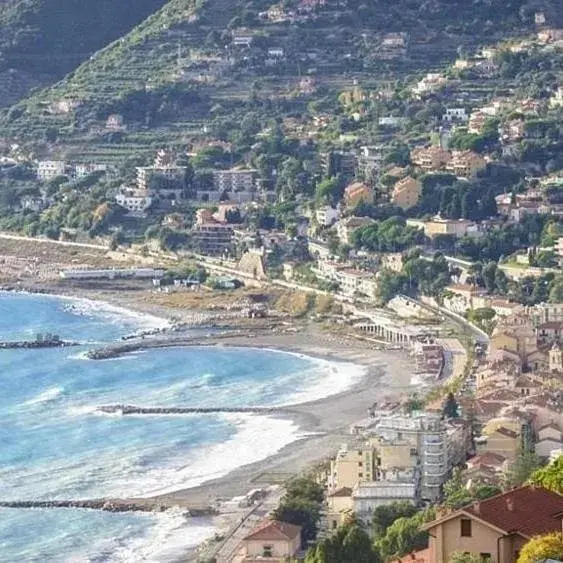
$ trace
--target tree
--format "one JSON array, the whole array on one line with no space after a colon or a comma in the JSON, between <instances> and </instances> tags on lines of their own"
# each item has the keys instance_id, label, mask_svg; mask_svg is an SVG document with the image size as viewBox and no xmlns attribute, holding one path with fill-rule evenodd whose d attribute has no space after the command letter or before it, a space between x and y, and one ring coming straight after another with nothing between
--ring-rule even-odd
<instances>
[{"instance_id":1,"label":"tree","mask_svg":"<svg viewBox=\"0 0 563 563\"><path fill-rule=\"evenodd\" d=\"M535 471L539 468L540 464L539 459L534 452L525 447L521 447L514 462L505 475L504 489L513 488L521 485L529 479Z\"/></svg>"},{"instance_id":2,"label":"tree","mask_svg":"<svg viewBox=\"0 0 563 563\"><path fill-rule=\"evenodd\" d=\"M380 558L363 526L353 515L349 520L340 526L334 534L318 543L315 547L311 548L308 552L305 559L305 563L340 563L344 562L365 563L380 563Z\"/></svg>"},{"instance_id":3,"label":"tree","mask_svg":"<svg viewBox=\"0 0 563 563\"><path fill-rule=\"evenodd\" d=\"M558 561L563 560L563 534L560 532L553 533L535 537L526 543L521 550L518 558L517 563L536 563L534 562L550 559Z\"/></svg>"},{"instance_id":4,"label":"tree","mask_svg":"<svg viewBox=\"0 0 563 563\"><path fill-rule=\"evenodd\" d=\"M404 517L410 517L417 513L416 507L409 502L405 501L400 501L375 507L372 518L372 529L374 537L379 537L384 536L387 530L392 523L399 518Z\"/></svg>"},{"instance_id":5,"label":"tree","mask_svg":"<svg viewBox=\"0 0 563 563\"><path fill-rule=\"evenodd\" d=\"M452 392L449 392L447 396L443 405L442 412L445 418L455 418L459 417L459 406Z\"/></svg>"},{"instance_id":6,"label":"tree","mask_svg":"<svg viewBox=\"0 0 563 563\"><path fill-rule=\"evenodd\" d=\"M540 486L557 493L563 495L563 455L561 455L547 466L534 471L530 477L529 482Z\"/></svg>"},{"instance_id":7,"label":"tree","mask_svg":"<svg viewBox=\"0 0 563 563\"><path fill-rule=\"evenodd\" d=\"M318 483L310 477L296 477L289 482L286 487L286 495L289 497L298 497L306 499L312 502L322 503L324 500L324 488Z\"/></svg>"},{"instance_id":8,"label":"tree","mask_svg":"<svg viewBox=\"0 0 563 563\"><path fill-rule=\"evenodd\" d=\"M284 497L278 507L273 511L272 515L273 519L283 522L294 524L302 527L302 538L303 542L312 539L316 536L318 522L320 518L320 507L319 503L297 497Z\"/></svg>"}]
</instances>

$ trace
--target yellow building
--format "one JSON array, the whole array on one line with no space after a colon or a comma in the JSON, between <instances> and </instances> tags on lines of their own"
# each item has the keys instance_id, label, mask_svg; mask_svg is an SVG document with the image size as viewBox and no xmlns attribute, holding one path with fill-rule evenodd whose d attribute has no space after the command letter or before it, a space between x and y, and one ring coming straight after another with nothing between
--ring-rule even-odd
<instances>
[{"instance_id":1,"label":"yellow building","mask_svg":"<svg viewBox=\"0 0 563 563\"><path fill-rule=\"evenodd\" d=\"M472 554L494 563L514 563L522 546L534 536L561 531L563 508L563 496L538 487L524 486L472 504L451 513L442 513L437 519L423 526L429 534L429 552L426 560L433 563L448 563L454 553L459 552Z\"/></svg>"},{"instance_id":2,"label":"yellow building","mask_svg":"<svg viewBox=\"0 0 563 563\"><path fill-rule=\"evenodd\" d=\"M520 432L501 426L485 434L484 432L481 437L476 438L477 453L482 454L486 452L492 453L503 456L510 461L515 460L518 452L521 447L521 439Z\"/></svg>"},{"instance_id":3,"label":"yellow building","mask_svg":"<svg viewBox=\"0 0 563 563\"><path fill-rule=\"evenodd\" d=\"M375 477L376 449L372 446L359 446L358 449L350 449L346 446L342 446L335 459L331 461L331 472L329 478L329 491L334 491L342 487L353 488L358 482L372 481Z\"/></svg>"},{"instance_id":4,"label":"yellow building","mask_svg":"<svg viewBox=\"0 0 563 563\"><path fill-rule=\"evenodd\" d=\"M330 529L335 529L344 522L353 510L352 488L342 487L327 495L327 502L328 508L326 518L327 516L328 524Z\"/></svg>"},{"instance_id":5,"label":"yellow building","mask_svg":"<svg viewBox=\"0 0 563 563\"><path fill-rule=\"evenodd\" d=\"M362 201L365 203L373 203L374 199L374 195L372 190L365 184L361 182L356 182L351 184L345 188L344 197L345 202L348 207L354 207Z\"/></svg>"},{"instance_id":6,"label":"yellow building","mask_svg":"<svg viewBox=\"0 0 563 563\"><path fill-rule=\"evenodd\" d=\"M422 186L421 182L411 176L407 176L397 182L394 186L391 199L394 204L404 209L408 209L415 206L419 201L422 191Z\"/></svg>"},{"instance_id":7,"label":"yellow building","mask_svg":"<svg viewBox=\"0 0 563 563\"><path fill-rule=\"evenodd\" d=\"M467 150L462 151L452 151L452 158L446 166L446 169L459 177L470 178L478 171L484 168L487 163L485 159L473 151Z\"/></svg>"},{"instance_id":8,"label":"yellow building","mask_svg":"<svg viewBox=\"0 0 563 563\"><path fill-rule=\"evenodd\" d=\"M239 563L257 563L262 562L266 558L269 563L283 563L289 558L294 557L301 548L301 526L291 524L274 520L266 519L262 523L243 539L241 546L238 553L231 561Z\"/></svg>"},{"instance_id":9,"label":"yellow building","mask_svg":"<svg viewBox=\"0 0 563 563\"><path fill-rule=\"evenodd\" d=\"M451 153L447 150L437 146L430 146L432 147L424 148L420 147L412 150L410 158L413 165L425 171L430 172L442 170L451 159Z\"/></svg>"}]
</instances>

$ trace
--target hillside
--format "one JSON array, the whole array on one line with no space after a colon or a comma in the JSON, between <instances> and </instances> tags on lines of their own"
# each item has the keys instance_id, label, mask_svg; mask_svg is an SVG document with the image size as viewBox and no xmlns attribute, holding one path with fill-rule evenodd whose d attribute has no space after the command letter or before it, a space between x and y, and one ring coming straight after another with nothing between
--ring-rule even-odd
<instances>
[{"instance_id":1,"label":"hillside","mask_svg":"<svg viewBox=\"0 0 563 563\"><path fill-rule=\"evenodd\" d=\"M52 82L66 74L100 48L126 33L160 7L165 0L75 0L14 0L0 4L0 91L2 103L6 104L25 92L25 84L34 85Z\"/></svg>"},{"instance_id":2,"label":"hillside","mask_svg":"<svg viewBox=\"0 0 563 563\"><path fill-rule=\"evenodd\" d=\"M470 50L480 44L496 41L532 30L534 23L534 11L540 8L555 22L562 12L560 0L533 3L520 0L479 0L475 2L444 0L375 0L369 3L358 0L307 2L316 8L296 23L265 18L263 14L274 6L270 0L171 0L131 32L94 55L56 85L38 93L6 112L0 121L0 131L3 135L33 141L58 140L47 149L86 158L117 158L151 151L159 144L171 145L182 144L200 133L210 120L228 120L249 100L277 100L277 108L271 115L285 116L284 101L292 97L292 111L306 111L309 103L338 93L355 82L372 88L440 67L454 59L460 48ZM99 134L107 115L121 113L128 127L128 134L110 138ZM405 47L382 56L381 48L387 33L405 33ZM55 115L47 109L51 103L70 99L80 103L74 111ZM298 85L305 74L317 83L317 95L299 96ZM232 34L238 30L251 34L254 42L249 50L234 45ZM283 60L268 61L268 51L273 48L283 49Z\"/></svg>"}]
</instances>

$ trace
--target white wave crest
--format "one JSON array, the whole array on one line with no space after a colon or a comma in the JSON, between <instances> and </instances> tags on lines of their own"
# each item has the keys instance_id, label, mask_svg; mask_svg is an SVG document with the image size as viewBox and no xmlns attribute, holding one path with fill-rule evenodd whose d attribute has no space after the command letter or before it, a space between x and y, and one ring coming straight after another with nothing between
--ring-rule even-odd
<instances>
[{"instance_id":1,"label":"white wave crest","mask_svg":"<svg viewBox=\"0 0 563 563\"><path fill-rule=\"evenodd\" d=\"M55 401L64 394L64 387L60 386L56 386L48 389L42 392L35 397L25 402L25 405L35 405Z\"/></svg>"}]
</instances>

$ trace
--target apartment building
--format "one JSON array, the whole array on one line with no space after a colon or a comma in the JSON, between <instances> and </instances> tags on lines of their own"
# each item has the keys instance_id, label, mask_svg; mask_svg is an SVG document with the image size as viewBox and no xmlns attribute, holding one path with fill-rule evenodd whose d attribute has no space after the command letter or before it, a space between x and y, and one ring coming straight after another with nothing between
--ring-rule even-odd
<instances>
[{"instance_id":1,"label":"apartment building","mask_svg":"<svg viewBox=\"0 0 563 563\"><path fill-rule=\"evenodd\" d=\"M434 172L442 170L452 158L450 151L437 146L433 146L425 148L421 147L414 148L411 152L411 162L417 167L427 172Z\"/></svg>"},{"instance_id":2,"label":"apartment building","mask_svg":"<svg viewBox=\"0 0 563 563\"><path fill-rule=\"evenodd\" d=\"M153 199L146 190L141 190L134 188L128 188L122 187L115 196L115 202L133 214L145 214L152 204L153 203Z\"/></svg>"},{"instance_id":3,"label":"apartment building","mask_svg":"<svg viewBox=\"0 0 563 563\"><path fill-rule=\"evenodd\" d=\"M231 169L229 170L214 170L212 173L214 190L220 193L225 192L238 192L242 191L246 192L250 192L256 189L257 170L251 169Z\"/></svg>"},{"instance_id":4,"label":"apartment building","mask_svg":"<svg viewBox=\"0 0 563 563\"><path fill-rule=\"evenodd\" d=\"M476 172L486 167L487 161L475 152L468 150L462 151L453 151L451 161L446 165L446 169L459 177L466 178L472 177Z\"/></svg>"},{"instance_id":5,"label":"apartment building","mask_svg":"<svg viewBox=\"0 0 563 563\"><path fill-rule=\"evenodd\" d=\"M420 494L422 499L432 501L440 497L442 485L448 480L452 464L448 458L448 450L446 426L439 415L425 413L412 415L393 415L382 417L375 426L374 433L389 441L402 441L407 442L418 457L420 465Z\"/></svg>"},{"instance_id":6,"label":"apartment building","mask_svg":"<svg viewBox=\"0 0 563 563\"><path fill-rule=\"evenodd\" d=\"M330 472L328 482L329 491L333 492L338 489L343 487L347 487L351 489L358 483L367 482L374 480L376 473L376 448L372 445L358 444L354 447L343 444L338 453L335 459L331 460Z\"/></svg>"},{"instance_id":7,"label":"apartment building","mask_svg":"<svg viewBox=\"0 0 563 563\"><path fill-rule=\"evenodd\" d=\"M232 251L234 237L234 233L232 225L221 223L214 219L211 212L206 209L201 209L196 212L196 222L192 230L192 236L198 251L204 254L221 254Z\"/></svg>"},{"instance_id":8,"label":"apartment building","mask_svg":"<svg viewBox=\"0 0 563 563\"><path fill-rule=\"evenodd\" d=\"M162 197L173 197L181 200L184 190L185 175L188 167L178 166L165 166L161 167L153 166L137 167L137 187L141 190L148 191L152 195L158 195ZM155 185L158 179L162 179L162 182Z\"/></svg>"},{"instance_id":9,"label":"apartment building","mask_svg":"<svg viewBox=\"0 0 563 563\"><path fill-rule=\"evenodd\" d=\"M408 176L395 183L393 190L391 199L392 203L405 210L415 206L418 202L422 193L422 185L420 181L410 176Z\"/></svg>"}]
</instances>

